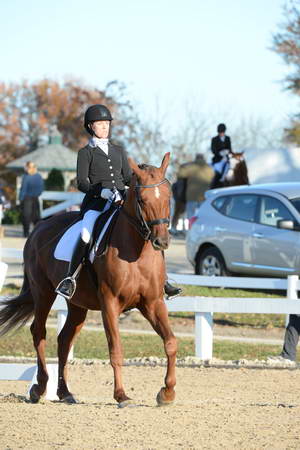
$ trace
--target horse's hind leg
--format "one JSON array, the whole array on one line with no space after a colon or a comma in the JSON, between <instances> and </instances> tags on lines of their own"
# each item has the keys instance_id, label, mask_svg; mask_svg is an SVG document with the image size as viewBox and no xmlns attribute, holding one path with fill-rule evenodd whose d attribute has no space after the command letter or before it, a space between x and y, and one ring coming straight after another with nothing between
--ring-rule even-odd
<instances>
[{"instance_id":1,"label":"horse's hind leg","mask_svg":"<svg viewBox=\"0 0 300 450\"><path fill-rule=\"evenodd\" d=\"M175 399L175 393L176 377L175 372L176 362L177 344L176 339L170 327L167 308L163 300L159 300L158 302L149 306L150 307L144 306L140 308L140 309L145 318L149 320L153 328L163 340L165 351L167 358L167 371L165 379L165 386L160 391L157 396L157 401L158 405L165 405L172 404Z\"/></svg>"},{"instance_id":2,"label":"horse's hind leg","mask_svg":"<svg viewBox=\"0 0 300 450\"><path fill-rule=\"evenodd\" d=\"M57 395L61 401L64 401L68 403L75 403L75 399L68 389L67 384L67 370L66 366L69 352L72 346L72 344L76 336L80 331L84 323L87 314L87 310L79 307L75 305L68 303L68 313L66 321L58 337L58 358L59 362L58 375L58 382Z\"/></svg>"},{"instance_id":3,"label":"horse's hind leg","mask_svg":"<svg viewBox=\"0 0 300 450\"><path fill-rule=\"evenodd\" d=\"M37 403L46 390L48 379L45 354L46 340L46 320L55 298L55 293L51 290L44 290L42 295L36 288L31 288L32 293L35 300L35 310L33 323L31 325L30 329L33 339L34 346L37 353L37 383L32 386L29 393L30 399L33 403Z\"/></svg>"}]
</instances>

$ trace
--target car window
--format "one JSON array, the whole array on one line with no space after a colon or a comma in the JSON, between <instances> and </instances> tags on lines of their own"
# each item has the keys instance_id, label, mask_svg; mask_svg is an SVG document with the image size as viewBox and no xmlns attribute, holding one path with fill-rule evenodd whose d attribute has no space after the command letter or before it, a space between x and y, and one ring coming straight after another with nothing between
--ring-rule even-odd
<instances>
[{"instance_id":1,"label":"car window","mask_svg":"<svg viewBox=\"0 0 300 450\"><path fill-rule=\"evenodd\" d=\"M296 198L294 199L290 199L290 201L300 214L300 198Z\"/></svg>"},{"instance_id":2,"label":"car window","mask_svg":"<svg viewBox=\"0 0 300 450\"><path fill-rule=\"evenodd\" d=\"M228 198L228 196L223 196L215 199L212 203L213 207L219 211L222 211L223 208L225 203Z\"/></svg>"},{"instance_id":3,"label":"car window","mask_svg":"<svg viewBox=\"0 0 300 450\"><path fill-rule=\"evenodd\" d=\"M278 220L294 220L294 218L290 212L284 204L279 200L275 198L267 196L263 196L261 199L259 211L259 223L266 225L272 226L276 227Z\"/></svg>"},{"instance_id":4,"label":"car window","mask_svg":"<svg viewBox=\"0 0 300 450\"><path fill-rule=\"evenodd\" d=\"M224 210L224 214L232 218L253 222L255 221L255 217L257 201L258 198L257 195L252 195L249 194L245 195L239 195L231 196L225 206Z\"/></svg>"}]
</instances>

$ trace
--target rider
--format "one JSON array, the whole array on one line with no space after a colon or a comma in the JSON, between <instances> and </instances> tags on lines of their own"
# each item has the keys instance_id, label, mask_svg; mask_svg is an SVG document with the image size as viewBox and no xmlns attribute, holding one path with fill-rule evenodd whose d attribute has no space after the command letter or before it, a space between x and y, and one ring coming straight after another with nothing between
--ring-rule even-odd
<instances>
[{"instance_id":1,"label":"rider","mask_svg":"<svg viewBox=\"0 0 300 450\"><path fill-rule=\"evenodd\" d=\"M109 141L112 117L108 108L103 105L97 104L91 106L86 110L84 118L84 127L91 137L87 145L79 150L77 161L77 181L79 190L86 194L81 207L82 222L81 233L75 246L66 277L58 285L55 292L68 300L73 296L76 288L76 278L80 270L82 261L85 255L87 247L91 239L94 225L99 215L109 209L111 203L120 203L125 197L125 185L129 186L132 174L126 154L122 147L114 144ZM181 293L181 289L171 286L166 279L165 289L168 299Z\"/></svg>"},{"instance_id":2,"label":"rider","mask_svg":"<svg viewBox=\"0 0 300 450\"><path fill-rule=\"evenodd\" d=\"M211 150L213 154L212 163L215 173L214 179L211 185L216 185L221 179L224 174L226 168L226 164L228 161L228 155L232 154L231 143L230 137L225 134L226 130L226 126L224 123L220 123L217 128L218 135L212 138L211 143Z\"/></svg>"}]
</instances>

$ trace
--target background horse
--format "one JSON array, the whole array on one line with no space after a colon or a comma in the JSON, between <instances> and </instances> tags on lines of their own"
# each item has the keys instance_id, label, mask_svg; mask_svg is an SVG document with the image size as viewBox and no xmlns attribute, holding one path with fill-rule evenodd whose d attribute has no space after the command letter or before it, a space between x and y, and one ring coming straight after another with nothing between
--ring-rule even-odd
<instances>
[{"instance_id":1,"label":"background horse","mask_svg":"<svg viewBox=\"0 0 300 450\"><path fill-rule=\"evenodd\" d=\"M122 381L121 367L124 362L118 323L118 317L124 311L137 307L163 340L167 359L167 371L164 386L157 395L157 403L162 404L172 403L175 397L175 364L177 347L176 340L170 328L167 309L163 297L164 284L166 276L163 252L169 245L168 227L169 223L170 184L164 176L169 163L170 153L166 153L159 168L145 165L139 166L129 157L130 165L134 173L127 196L113 229L109 245L105 255L96 256L93 267L98 282L93 284L91 275L86 265L81 271L78 279L76 292L68 304L68 315L64 326L58 337L58 383L57 394L60 400L70 403L77 402L67 388L66 365L69 351L75 337L83 326L88 309L101 311L109 349L110 359L114 374L114 399L125 407L130 400L125 393ZM0 335L15 327L24 325L28 319L35 316L30 328L37 355L37 384L33 385L30 391L31 402L38 402L41 396L45 393L48 379L45 355L46 333L46 320L56 296L54 290L66 271L66 262L55 260L53 254L56 246L64 230L78 217L78 213L73 212L55 216L38 224L28 239L24 249L24 282L19 296L3 301L4 306L0 311Z\"/></svg>"},{"instance_id":2,"label":"background horse","mask_svg":"<svg viewBox=\"0 0 300 450\"><path fill-rule=\"evenodd\" d=\"M248 171L246 163L244 157L244 152L237 153L233 153L227 156L228 160L228 169L224 175L220 177L219 173L215 175L211 183L210 188L211 189L222 187L235 186L249 184Z\"/></svg>"}]
</instances>

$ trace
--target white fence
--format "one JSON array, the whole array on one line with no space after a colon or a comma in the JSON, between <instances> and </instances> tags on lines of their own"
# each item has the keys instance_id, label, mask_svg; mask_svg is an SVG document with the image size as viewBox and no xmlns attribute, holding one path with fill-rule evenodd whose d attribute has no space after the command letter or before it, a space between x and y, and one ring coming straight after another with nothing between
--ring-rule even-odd
<instances>
[{"instance_id":1,"label":"white fence","mask_svg":"<svg viewBox=\"0 0 300 450\"><path fill-rule=\"evenodd\" d=\"M62 211L66 210L71 207L75 205L81 205L84 195L84 194L80 192L75 192L53 191L45 191L40 195L41 211L41 218L45 218ZM59 202L58 204L48 208L43 208L43 200L51 200Z\"/></svg>"},{"instance_id":2,"label":"white fence","mask_svg":"<svg viewBox=\"0 0 300 450\"><path fill-rule=\"evenodd\" d=\"M213 354L213 312L234 313L295 314L300 314L300 301L294 301L298 299L298 291L300 288L298 276L292 275L286 279L264 278L226 277L207 277L196 275L189 275L169 273L169 278L183 285L192 285L199 286L262 289L268 289L286 291L287 293L286 297L278 298L251 298L205 297L196 296L192 297L187 296L183 297L179 297L167 302L168 312L191 312L195 314L195 355L203 360L211 359ZM67 311L67 306L65 300L58 295L52 308L58 312L58 332L61 330L66 319ZM3 255L7 254L6 249L2 249Z\"/></svg>"},{"instance_id":3,"label":"white fence","mask_svg":"<svg viewBox=\"0 0 300 450\"><path fill-rule=\"evenodd\" d=\"M169 278L181 284L213 287L253 289L268 289L286 291L287 293L286 297L280 298L243 298L207 297L179 297L167 302L169 312L193 312L195 315L195 355L204 360L208 360L212 358L213 352L213 312L228 313L246 313L269 314L300 314L300 301L296 301L298 298L298 291L300 287L298 276L292 275L285 279L263 278L227 277L207 277L195 275L186 275L170 273Z\"/></svg>"}]
</instances>

